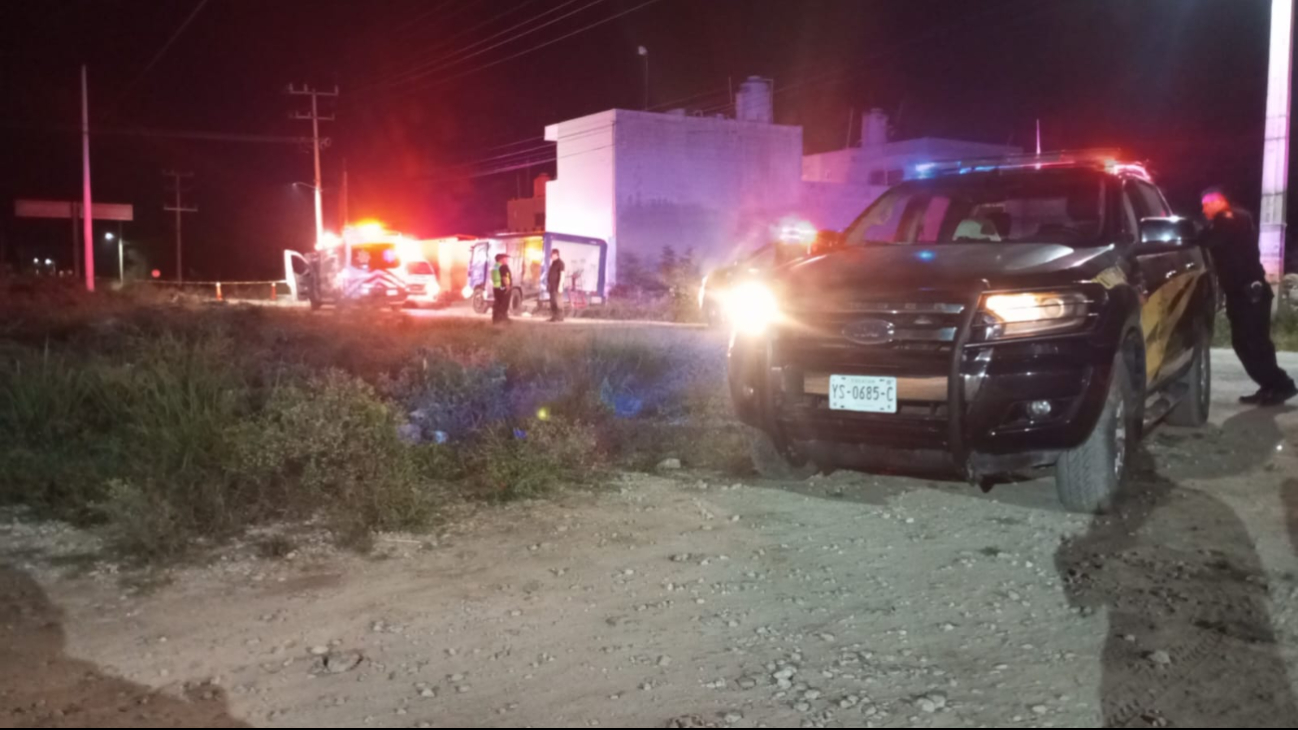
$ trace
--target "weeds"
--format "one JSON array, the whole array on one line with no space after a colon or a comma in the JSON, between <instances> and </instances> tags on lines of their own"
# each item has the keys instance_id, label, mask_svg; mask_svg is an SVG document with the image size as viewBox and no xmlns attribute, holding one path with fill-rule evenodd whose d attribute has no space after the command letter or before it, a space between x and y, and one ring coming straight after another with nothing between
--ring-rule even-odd
<instances>
[{"instance_id":1,"label":"weeds","mask_svg":"<svg viewBox=\"0 0 1298 730\"><path fill-rule=\"evenodd\" d=\"M1277 351L1298 351L1298 310L1285 301L1277 309L1272 322L1272 335ZM1231 329L1229 321L1223 310L1218 315L1214 333L1214 347L1228 348L1232 346L1231 339Z\"/></svg>"},{"instance_id":2,"label":"weeds","mask_svg":"<svg viewBox=\"0 0 1298 730\"><path fill-rule=\"evenodd\" d=\"M28 307L20 324L0 335L0 503L29 505L40 514L99 529L126 553L150 560L179 556L277 521L322 519L345 545L364 545L375 531L418 529L435 522L457 501L495 502L542 497L565 485L594 485L614 466L650 468L667 455L702 468L741 468L721 374L725 362L714 342L685 347L676 339L519 328L506 334L472 322L412 323L408 318L360 313L317 318L295 311L123 304L110 296L102 313L77 301L45 315Z\"/></svg>"}]
</instances>

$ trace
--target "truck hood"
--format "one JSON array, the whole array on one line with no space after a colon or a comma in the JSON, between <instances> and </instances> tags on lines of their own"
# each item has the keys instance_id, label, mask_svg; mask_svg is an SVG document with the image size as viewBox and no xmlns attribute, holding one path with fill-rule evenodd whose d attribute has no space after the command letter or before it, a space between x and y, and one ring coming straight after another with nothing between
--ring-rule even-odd
<instances>
[{"instance_id":1,"label":"truck hood","mask_svg":"<svg viewBox=\"0 0 1298 730\"><path fill-rule=\"evenodd\" d=\"M1062 285L1091 279L1118 259L1112 246L1077 248L1055 244L958 243L938 245L880 245L852 247L789 265L776 273L776 282L805 294L809 287L822 292L856 288L865 284L877 289L895 290L937 289L954 291L971 289L986 281L993 288L1012 288Z\"/></svg>"}]
</instances>

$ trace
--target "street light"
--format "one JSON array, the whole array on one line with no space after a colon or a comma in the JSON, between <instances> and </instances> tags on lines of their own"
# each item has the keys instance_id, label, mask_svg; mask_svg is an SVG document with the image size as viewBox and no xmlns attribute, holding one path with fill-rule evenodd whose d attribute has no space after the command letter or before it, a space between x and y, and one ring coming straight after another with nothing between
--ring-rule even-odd
<instances>
[{"instance_id":1,"label":"street light","mask_svg":"<svg viewBox=\"0 0 1298 730\"><path fill-rule=\"evenodd\" d=\"M638 50L638 54L643 60L643 96L644 94L643 109L649 111L650 94L649 87L649 50L644 46L639 46Z\"/></svg>"},{"instance_id":2,"label":"street light","mask_svg":"<svg viewBox=\"0 0 1298 730\"><path fill-rule=\"evenodd\" d=\"M105 240L110 241L117 240L118 247L119 269L119 284L124 284L124 239L120 236L116 236L110 231L105 234Z\"/></svg>"}]
</instances>

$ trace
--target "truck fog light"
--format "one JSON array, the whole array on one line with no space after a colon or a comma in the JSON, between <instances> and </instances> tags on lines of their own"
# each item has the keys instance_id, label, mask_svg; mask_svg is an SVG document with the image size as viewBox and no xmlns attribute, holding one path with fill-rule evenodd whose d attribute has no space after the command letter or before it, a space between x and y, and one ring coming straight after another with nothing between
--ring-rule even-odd
<instances>
[{"instance_id":1,"label":"truck fog light","mask_svg":"<svg viewBox=\"0 0 1298 730\"><path fill-rule=\"evenodd\" d=\"M751 386L744 386L743 390L743 394L746 399L752 399L755 395L755 389Z\"/></svg>"},{"instance_id":2,"label":"truck fog light","mask_svg":"<svg viewBox=\"0 0 1298 730\"><path fill-rule=\"evenodd\" d=\"M1044 400L1040 400L1029 403L1028 408L1028 413L1031 419L1036 420L1043 419L1051 415L1053 409L1050 401Z\"/></svg>"}]
</instances>

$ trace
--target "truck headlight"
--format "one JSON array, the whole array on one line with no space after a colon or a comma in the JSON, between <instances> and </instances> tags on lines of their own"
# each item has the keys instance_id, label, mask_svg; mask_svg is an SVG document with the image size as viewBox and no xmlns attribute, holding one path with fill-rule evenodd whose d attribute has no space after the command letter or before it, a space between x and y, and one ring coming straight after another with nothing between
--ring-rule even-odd
<instances>
[{"instance_id":1,"label":"truck headlight","mask_svg":"<svg viewBox=\"0 0 1298 730\"><path fill-rule=\"evenodd\" d=\"M1038 292L991 294L985 296L982 303L981 321L986 328L988 340L1003 339L1061 332L1081 327L1088 319L1091 301L1082 291L1065 292Z\"/></svg>"},{"instance_id":2,"label":"truck headlight","mask_svg":"<svg viewBox=\"0 0 1298 730\"><path fill-rule=\"evenodd\" d=\"M746 282L731 289L725 299L727 314L737 332L749 335L761 335L780 318L780 309L775 294L766 286L757 282Z\"/></svg>"}]
</instances>

